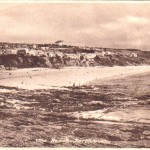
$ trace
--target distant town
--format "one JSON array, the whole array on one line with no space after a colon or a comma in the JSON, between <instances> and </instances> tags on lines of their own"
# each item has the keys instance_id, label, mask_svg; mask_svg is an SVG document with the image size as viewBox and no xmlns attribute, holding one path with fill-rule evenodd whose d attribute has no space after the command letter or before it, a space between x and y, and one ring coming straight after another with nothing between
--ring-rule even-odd
<instances>
[{"instance_id":1,"label":"distant town","mask_svg":"<svg viewBox=\"0 0 150 150\"><path fill-rule=\"evenodd\" d=\"M34 44L24 43L15 43L1 42L0 45L0 68L10 68L15 67L19 68L34 67L49 67L58 68L66 66L79 66L83 67L94 66L113 66L117 65L121 66L132 65L141 65L150 64L150 52L148 51L144 51L137 49L123 49L109 48L97 47L81 46L77 46L66 44L63 40L59 40L55 42L50 44L38 44L32 43Z\"/></svg>"},{"instance_id":2,"label":"distant town","mask_svg":"<svg viewBox=\"0 0 150 150\"><path fill-rule=\"evenodd\" d=\"M55 42L50 44L46 44L24 43L14 43L4 42L0 42L0 55L17 54L29 55L36 56L50 55L57 52L57 54L66 53L72 54L83 53L83 54L87 53L90 54L95 53L99 54L98 53L103 56L106 55L113 55L119 53L117 52L121 53L125 50L129 51L128 55L135 57L137 57L137 53L134 52L138 51L142 51L137 49L122 49L110 48L96 47L82 46L78 46L70 45L66 44L63 40L59 40Z\"/></svg>"}]
</instances>

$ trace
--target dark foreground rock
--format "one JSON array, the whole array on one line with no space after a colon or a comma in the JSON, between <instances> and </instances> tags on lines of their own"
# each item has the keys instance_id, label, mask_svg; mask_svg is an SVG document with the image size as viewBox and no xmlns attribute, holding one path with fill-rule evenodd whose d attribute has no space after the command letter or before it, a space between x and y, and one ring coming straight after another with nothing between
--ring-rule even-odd
<instances>
[{"instance_id":1,"label":"dark foreground rock","mask_svg":"<svg viewBox=\"0 0 150 150\"><path fill-rule=\"evenodd\" d=\"M70 87L65 89L53 90L25 90L1 86L0 89L0 124L1 128L0 135L0 146L3 147L80 147L113 148L121 147L124 148L150 148L150 119L148 114L150 113L149 105L149 83L148 79L150 74L145 74L147 75L135 76L126 78L118 79L104 83L100 83L94 86L86 86ZM95 115L91 116L93 112Z\"/></svg>"}]
</instances>

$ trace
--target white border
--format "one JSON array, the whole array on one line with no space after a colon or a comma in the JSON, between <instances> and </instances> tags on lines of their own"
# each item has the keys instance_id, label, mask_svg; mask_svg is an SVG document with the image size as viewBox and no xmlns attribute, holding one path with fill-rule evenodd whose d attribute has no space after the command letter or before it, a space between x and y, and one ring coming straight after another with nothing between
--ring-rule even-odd
<instances>
[{"instance_id":1,"label":"white border","mask_svg":"<svg viewBox=\"0 0 150 150\"><path fill-rule=\"evenodd\" d=\"M21 4L28 3L84 3L84 4L88 3L86 4L91 3L91 4L98 3L104 3L102 4L107 3L105 4L110 3L123 3L127 4L128 3L133 4L131 3L135 4L139 4L150 3L150 0L140 0L142 1L138 0L137 1L135 0L131 1L129 0L125 0L127 1L123 0L124 1L119 0L0 0L0 4L3 3L23 3Z\"/></svg>"},{"instance_id":2,"label":"white border","mask_svg":"<svg viewBox=\"0 0 150 150\"><path fill-rule=\"evenodd\" d=\"M119 0L113 1L115 0L0 0L0 4L6 3L4 4L11 3L9 4L14 3L24 4L31 3L38 3L36 4L45 3L65 3L72 4L70 3L91 4L102 4L100 3L104 4L111 3L116 3L120 4L123 3L128 4L126 3L135 4L150 4L150 0L125 0L127 1L123 0L124 1ZM59 150L76 150L74 149L81 150L90 150L94 149L99 150L111 150L109 149L114 150L122 149L125 150L138 150L139 148L51 148L43 147L45 148L33 147L26 148L18 147L19 148L15 147L0 147L0 150L21 150L19 149L26 150L49 150L51 149L56 150L54 149ZM139 149L142 150L148 150L148 149L150 150L150 148L141 148Z\"/></svg>"}]
</instances>

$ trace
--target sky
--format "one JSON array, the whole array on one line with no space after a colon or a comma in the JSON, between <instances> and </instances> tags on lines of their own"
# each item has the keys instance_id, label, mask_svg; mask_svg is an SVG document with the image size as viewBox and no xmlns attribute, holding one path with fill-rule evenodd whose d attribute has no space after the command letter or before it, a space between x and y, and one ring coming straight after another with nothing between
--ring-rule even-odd
<instances>
[{"instance_id":1,"label":"sky","mask_svg":"<svg viewBox=\"0 0 150 150\"><path fill-rule=\"evenodd\" d=\"M66 44L71 45L93 46L97 47L122 48L133 48L145 50L150 50L150 3L115 3L109 2L111 3L0 3L0 42L12 42L35 43L53 43L58 40L63 40Z\"/></svg>"}]
</instances>

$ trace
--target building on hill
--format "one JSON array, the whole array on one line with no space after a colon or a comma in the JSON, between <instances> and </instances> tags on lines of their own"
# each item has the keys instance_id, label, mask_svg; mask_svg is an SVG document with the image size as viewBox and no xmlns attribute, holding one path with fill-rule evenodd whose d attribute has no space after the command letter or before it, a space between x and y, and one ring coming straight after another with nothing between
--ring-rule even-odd
<instances>
[{"instance_id":1,"label":"building on hill","mask_svg":"<svg viewBox=\"0 0 150 150\"><path fill-rule=\"evenodd\" d=\"M37 45L35 44L33 44L33 49L37 49Z\"/></svg>"},{"instance_id":2,"label":"building on hill","mask_svg":"<svg viewBox=\"0 0 150 150\"><path fill-rule=\"evenodd\" d=\"M15 46L17 48L22 48L22 44L20 43L16 43Z\"/></svg>"},{"instance_id":3,"label":"building on hill","mask_svg":"<svg viewBox=\"0 0 150 150\"><path fill-rule=\"evenodd\" d=\"M49 44L38 44L38 46L37 47L42 50L48 50L50 48Z\"/></svg>"},{"instance_id":4,"label":"building on hill","mask_svg":"<svg viewBox=\"0 0 150 150\"><path fill-rule=\"evenodd\" d=\"M130 56L131 57L137 58L135 57L137 57L137 53L132 52Z\"/></svg>"},{"instance_id":5,"label":"building on hill","mask_svg":"<svg viewBox=\"0 0 150 150\"><path fill-rule=\"evenodd\" d=\"M59 46L63 46L64 45L64 41L60 40L59 40L55 42L55 45Z\"/></svg>"},{"instance_id":6,"label":"building on hill","mask_svg":"<svg viewBox=\"0 0 150 150\"><path fill-rule=\"evenodd\" d=\"M24 48L28 48L27 44L22 44L21 47Z\"/></svg>"}]
</instances>

